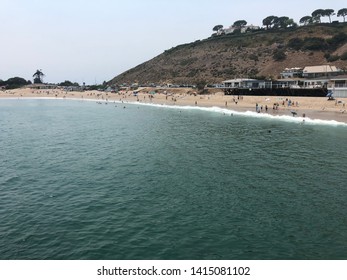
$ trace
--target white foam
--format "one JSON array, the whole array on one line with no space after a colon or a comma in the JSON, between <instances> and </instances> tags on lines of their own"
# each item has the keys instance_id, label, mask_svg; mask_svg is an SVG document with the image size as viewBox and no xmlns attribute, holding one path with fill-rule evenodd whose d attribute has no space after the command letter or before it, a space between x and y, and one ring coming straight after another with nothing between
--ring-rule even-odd
<instances>
[{"instance_id":1,"label":"white foam","mask_svg":"<svg viewBox=\"0 0 347 280\"><path fill-rule=\"evenodd\" d=\"M249 117L283 121L287 122L303 124L303 123L313 125L322 125L343 126L347 127L347 123L331 120L312 119L307 117L303 118L304 117L296 117L285 115L273 115L265 113L260 113L249 111L242 112L218 107L215 106L211 107L187 106L166 105L162 104L145 103L133 102L129 102L129 104L143 105L157 107L173 109L186 110L197 110L209 112L213 112L228 115Z\"/></svg>"},{"instance_id":2,"label":"white foam","mask_svg":"<svg viewBox=\"0 0 347 280\"><path fill-rule=\"evenodd\" d=\"M249 111L242 112L214 106L212 107L187 106L171 105L150 103L134 102L114 100L102 100L98 99L78 98L47 97L11 97L7 98L0 98L3 99L34 99L57 100L66 100L79 101L96 102L109 103L126 104L146 106L171 109L178 110L198 110L202 111L218 113L227 115L238 116L250 117L255 118L261 118L271 120L276 120L300 124L319 125L342 126L347 127L347 123L334 120L329 120L313 119L306 117L296 117L285 115L273 115L265 113L260 113Z\"/></svg>"}]
</instances>

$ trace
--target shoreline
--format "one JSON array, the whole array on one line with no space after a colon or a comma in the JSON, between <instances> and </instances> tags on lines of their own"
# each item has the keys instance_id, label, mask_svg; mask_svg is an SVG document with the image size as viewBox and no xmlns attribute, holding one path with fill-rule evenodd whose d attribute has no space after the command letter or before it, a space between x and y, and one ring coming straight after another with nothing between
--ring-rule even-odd
<instances>
[{"instance_id":1,"label":"shoreline","mask_svg":"<svg viewBox=\"0 0 347 280\"><path fill-rule=\"evenodd\" d=\"M34 90L26 88L12 90L0 91L0 99L22 99L20 98L55 99L88 100L98 102L126 102L134 104L173 106L187 106L190 108L218 108L217 111L230 113L231 112L250 115L257 118L256 104L258 104L258 111L261 117L268 115L277 118L289 117L300 120L310 120L333 121L347 125L347 113L345 105L347 100L343 98L328 101L326 97L293 97L263 96L237 96L225 95L221 92L217 92L204 95L198 95L191 89L171 89L159 90L154 95L152 89L146 88L137 90L135 95L133 91L123 91L116 93L97 91L71 92L57 89L51 90Z\"/></svg>"}]
</instances>

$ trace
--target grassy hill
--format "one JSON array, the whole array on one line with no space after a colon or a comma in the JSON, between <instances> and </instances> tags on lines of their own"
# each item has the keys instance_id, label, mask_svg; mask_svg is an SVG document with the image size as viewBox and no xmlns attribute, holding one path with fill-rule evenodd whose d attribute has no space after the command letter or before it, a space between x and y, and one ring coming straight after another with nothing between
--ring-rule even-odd
<instances>
[{"instance_id":1,"label":"grassy hill","mask_svg":"<svg viewBox=\"0 0 347 280\"><path fill-rule=\"evenodd\" d=\"M276 30L263 30L251 33L216 36L172 48L150 60L139 65L113 78L108 84L132 83L137 82L142 84L157 83L191 84L202 80L208 83L217 83L226 79L237 78L256 77L277 78L279 74L284 68L293 67L300 67L325 64L334 65L347 71L347 22L337 24L321 24L299 27L294 29Z\"/></svg>"}]
</instances>

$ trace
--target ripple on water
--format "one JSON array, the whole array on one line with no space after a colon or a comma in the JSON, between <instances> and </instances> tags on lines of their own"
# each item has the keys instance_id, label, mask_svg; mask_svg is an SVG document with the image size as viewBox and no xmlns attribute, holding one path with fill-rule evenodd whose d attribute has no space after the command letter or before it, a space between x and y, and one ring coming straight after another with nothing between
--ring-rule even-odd
<instances>
[{"instance_id":1,"label":"ripple on water","mask_svg":"<svg viewBox=\"0 0 347 280\"><path fill-rule=\"evenodd\" d=\"M0 233L1 259L346 259L347 239L345 171L347 167L347 156L343 145L347 136L345 128L340 126L301 125L274 119L261 119L244 116L227 117L216 111L182 110L160 107L142 107L138 110L120 110L112 106L99 106L95 103L64 101L40 101L24 100L0 111L1 129L9 133L0 134L4 149L0 150Z\"/></svg>"}]
</instances>

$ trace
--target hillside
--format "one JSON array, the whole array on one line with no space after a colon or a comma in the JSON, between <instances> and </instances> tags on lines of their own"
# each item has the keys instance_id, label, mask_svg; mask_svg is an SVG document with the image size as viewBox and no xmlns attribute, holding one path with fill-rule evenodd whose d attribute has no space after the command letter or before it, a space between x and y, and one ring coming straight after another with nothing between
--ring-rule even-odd
<instances>
[{"instance_id":1,"label":"hillside","mask_svg":"<svg viewBox=\"0 0 347 280\"><path fill-rule=\"evenodd\" d=\"M192 43L180 45L164 52L156 57L133 68L113 78L108 84L136 83L144 84L155 83L191 84L203 79L207 83L217 83L227 79L244 77L256 77L277 78L279 74L284 68L293 67L300 67L325 64L331 64L347 71L347 24L341 23L339 24L323 24L299 27L295 29L277 30L264 30L252 33L227 35L213 37Z\"/></svg>"}]
</instances>

